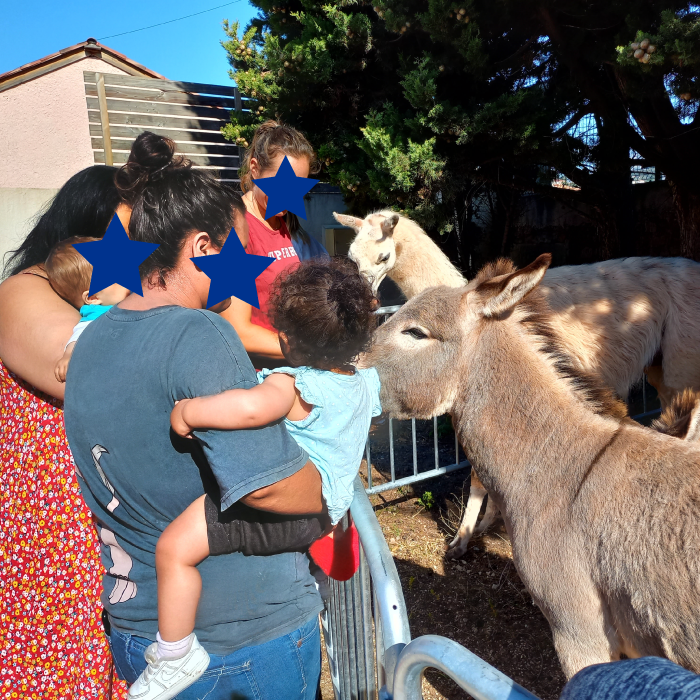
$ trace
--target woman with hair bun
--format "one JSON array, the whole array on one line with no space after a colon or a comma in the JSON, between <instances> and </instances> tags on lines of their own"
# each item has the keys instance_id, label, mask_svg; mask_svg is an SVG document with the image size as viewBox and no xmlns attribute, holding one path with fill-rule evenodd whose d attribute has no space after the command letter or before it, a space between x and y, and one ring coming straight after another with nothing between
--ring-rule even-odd
<instances>
[{"instance_id":1,"label":"woman with hair bun","mask_svg":"<svg viewBox=\"0 0 700 700\"><path fill-rule=\"evenodd\" d=\"M127 163L117 171L115 182L123 202L130 207L129 237L160 244L166 243L170 232L157 226L158 213L168 210L173 220L179 223L186 221L194 222L184 202L191 196L207 213L206 225L218 229L224 222L233 223L237 234L245 248L248 244L248 228L244 214L245 210L240 195L227 185L216 180L206 171L193 169L191 161L176 152L176 145L171 139L144 131L134 142ZM158 259L162 252L156 251L148 260ZM228 210L222 210L222 201L227 202Z\"/></svg>"},{"instance_id":2,"label":"woman with hair bun","mask_svg":"<svg viewBox=\"0 0 700 700\"><path fill-rule=\"evenodd\" d=\"M197 441L182 439L170 430L170 413L179 400L257 385L256 375L240 339L230 324L206 308L211 279L195 264L196 258L220 253L233 226L243 239L248 229L241 195L176 155L171 141L145 132L135 142L128 161L115 181L131 211L129 238L160 245L139 267L143 295L131 294L92 323L75 346L67 378L65 404L66 430L86 502L99 522L104 570L102 599L108 616L110 641L118 676L132 684L143 671L151 689L146 695L137 686L130 691L136 699L175 697L158 693L173 672L173 661L198 650L191 635L184 639L159 639L157 623L156 543L168 524L205 493L228 514L254 509L268 512L271 519L323 512L321 476L280 422L251 431L204 431ZM233 697L277 700L314 697L320 672L320 636L317 616L323 606L305 555L301 551L249 558L238 552L208 558L199 567L203 588L195 626L197 642L209 654L208 667L187 668L186 679L203 674L179 699L229 700Z\"/></svg>"},{"instance_id":3,"label":"woman with hair bun","mask_svg":"<svg viewBox=\"0 0 700 700\"><path fill-rule=\"evenodd\" d=\"M92 166L74 175L63 186L5 266L5 279L0 286L0 527L0 698L103 700L126 697L126 685L112 677L112 661L102 622L100 545L91 514L83 500L74 472L75 468L64 431L63 409L64 385L56 380L54 369L79 317L78 311L52 290L43 264L55 244L75 235L101 238L116 211L125 224L129 217L114 183L115 167Z\"/></svg>"},{"instance_id":4,"label":"woman with hair bun","mask_svg":"<svg viewBox=\"0 0 700 700\"><path fill-rule=\"evenodd\" d=\"M267 212L267 195L255 185L254 180L274 176L286 155L297 177L306 177L317 172L320 167L313 148L303 134L291 127L269 119L258 127L244 158L240 171L241 184L249 231L248 253L277 258L256 280L260 309L255 308L238 299L232 299L230 308L222 314L236 329L247 351L264 359L260 363L271 367L270 359L282 360L283 356L278 337L268 315L268 301L274 281L280 273L292 272L299 264L300 260L297 249L303 246L315 256L328 257L325 249L300 228L297 217L290 212Z\"/></svg>"}]
</instances>

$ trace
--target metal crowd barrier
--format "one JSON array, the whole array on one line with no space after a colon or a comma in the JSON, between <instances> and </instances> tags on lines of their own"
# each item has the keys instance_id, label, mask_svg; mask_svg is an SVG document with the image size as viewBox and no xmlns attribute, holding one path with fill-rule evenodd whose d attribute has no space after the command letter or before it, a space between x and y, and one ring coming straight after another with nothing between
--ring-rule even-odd
<instances>
[{"instance_id":1,"label":"metal crowd barrier","mask_svg":"<svg viewBox=\"0 0 700 700\"><path fill-rule=\"evenodd\" d=\"M476 700L538 700L536 696L520 686L511 679L454 641L435 635L426 635L413 640L401 652L395 671L393 700L422 700L421 685L422 673L428 668L435 668L448 676Z\"/></svg>"},{"instance_id":2,"label":"metal crowd barrier","mask_svg":"<svg viewBox=\"0 0 700 700\"><path fill-rule=\"evenodd\" d=\"M371 438L368 437L365 450L367 465L367 474L368 482L367 493L374 494L391 489L399 488L403 486L439 476L470 466L469 460L459 460L459 452L460 448L457 436L455 433L455 462L446 466L440 466L440 461L438 439L438 419L436 416L433 420L434 464L432 469L420 472L418 467L417 446L416 419L411 419L413 472L410 476L396 479L394 435L394 420L389 417L389 461L390 481L374 485L371 467Z\"/></svg>"},{"instance_id":3,"label":"metal crowd barrier","mask_svg":"<svg viewBox=\"0 0 700 700\"><path fill-rule=\"evenodd\" d=\"M355 483L355 495L350 511L360 537L361 547L360 567L351 580L345 582L331 581L331 591L322 620L328 660L337 700L375 700L377 692L392 693L394 671L399 654L411 639L406 608L398 573L391 554L359 476Z\"/></svg>"},{"instance_id":4,"label":"metal crowd barrier","mask_svg":"<svg viewBox=\"0 0 700 700\"><path fill-rule=\"evenodd\" d=\"M452 640L430 634L411 641L407 611L397 569L360 478L355 481L355 496L350 512L360 537L361 547L360 568L351 580L344 582L332 581L322 622L330 671L336 700L421 700L421 674L427 667L435 668L449 676L477 700L537 700L534 696L493 667Z\"/></svg>"}]
</instances>

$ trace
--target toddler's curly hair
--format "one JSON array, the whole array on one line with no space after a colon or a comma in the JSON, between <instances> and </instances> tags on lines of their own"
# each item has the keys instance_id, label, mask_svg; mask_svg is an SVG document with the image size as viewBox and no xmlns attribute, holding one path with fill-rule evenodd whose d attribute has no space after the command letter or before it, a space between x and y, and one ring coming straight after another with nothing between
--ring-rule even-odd
<instances>
[{"instance_id":1,"label":"toddler's curly hair","mask_svg":"<svg viewBox=\"0 0 700 700\"><path fill-rule=\"evenodd\" d=\"M273 326L287 337L287 348L282 342L285 358L294 366L308 366L328 370L353 364L361 353L369 349L376 324L375 308L376 302L369 284L359 272L357 265L348 258L335 258L328 260L307 260L291 273L277 277L270 299L269 314Z\"/></svg>"}]
</instances>

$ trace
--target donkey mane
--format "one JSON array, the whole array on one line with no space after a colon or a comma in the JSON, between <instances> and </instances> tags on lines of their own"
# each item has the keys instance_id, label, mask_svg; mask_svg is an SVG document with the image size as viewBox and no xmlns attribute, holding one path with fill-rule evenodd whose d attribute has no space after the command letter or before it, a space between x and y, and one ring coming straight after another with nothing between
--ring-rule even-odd
<instances>
[{"instance_id":1,"label":"donkey mane","mask_svg":"<svg viewBox=\"0 0 700 700\"><path fill-rule=\"evenodd\" d=\"M596 414L612 416L619 419L628 418L627 406L618 396L597 377L574 365L569 354L565 351L552 323L554 313L547 302L543 293L538 285L522 299L516 308L522 312L521 323L528 333L538 339L538 351L548 359L558 374L590 410ZM488 264L480 270L475 279L476 286L489 282L497 277L511 274L518 269L510 259L501 258Z\"/></svg>"}]
</instances>

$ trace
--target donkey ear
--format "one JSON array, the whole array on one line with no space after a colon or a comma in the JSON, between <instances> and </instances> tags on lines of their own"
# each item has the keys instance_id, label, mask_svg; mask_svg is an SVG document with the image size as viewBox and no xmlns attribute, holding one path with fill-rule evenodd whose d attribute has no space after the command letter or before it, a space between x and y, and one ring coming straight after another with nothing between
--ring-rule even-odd
<instances>
[{"instance_id":1,"label":"donkey ear","mask_svg":"<svg viewBox=\"0 0 700 700\"><path fill-rule=\"evenodd\" d=\"M337 222L345 226L354 229L357 233L362 226L363 220L356 217L351 216L337 213L333 211L333 215Z\"/></svg>"},{"instance_id":2,"label":"donkey ear","mask_svg":"<svg viewBox=\"0 0 700 700\"><path fill-rule=\"evenodd\" d=\"M398 223L399 219L399 214L393 214L389 216L382 222L381 227L382 232L385 237L392 236L395 228Z\"/></svg>"},{"instance_id":3,"label":"donkey ear","mask_svg":"<svg viewBox=\"0 0 700 700\"><path fill-rule=\"evenodd\" d=\"M551 262L551 254L542 254L535 261L526 267L509 274L496 277L484 281L468 294L468 304L477 313L485 317L492 317L503 313L513 308L530 292L539 284Z\"/></svg>"}]
</instances>

